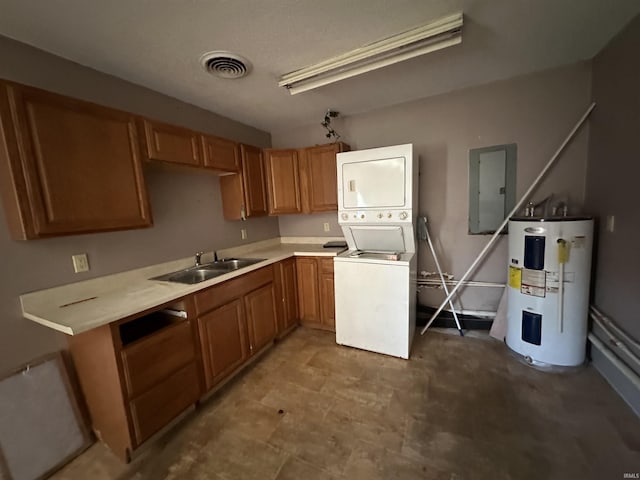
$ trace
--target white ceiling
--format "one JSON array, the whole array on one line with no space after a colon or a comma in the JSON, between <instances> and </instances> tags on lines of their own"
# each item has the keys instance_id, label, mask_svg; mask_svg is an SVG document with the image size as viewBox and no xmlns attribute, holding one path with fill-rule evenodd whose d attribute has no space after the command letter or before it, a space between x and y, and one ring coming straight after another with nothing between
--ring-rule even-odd
<instances>
[{"instance_id":1,"label":"white ceiling","mask_svg":"<svg viewBox=\"0 0 640 480\"><path fill-rule=\"evenodd\" d=\"M329 107L348 115L591 58L640 11L639 0L207 0L112 0L108 1L66 0L0 0L0 34L23 42L270 132L320 121ZM464 12L463 44L292 97L276 83L282 74L458 11ZM247 57L254 66L250 76L239 80L216 79L203 71L198 58L209 50L229 50Z\"/></svg>"}]
</instances>

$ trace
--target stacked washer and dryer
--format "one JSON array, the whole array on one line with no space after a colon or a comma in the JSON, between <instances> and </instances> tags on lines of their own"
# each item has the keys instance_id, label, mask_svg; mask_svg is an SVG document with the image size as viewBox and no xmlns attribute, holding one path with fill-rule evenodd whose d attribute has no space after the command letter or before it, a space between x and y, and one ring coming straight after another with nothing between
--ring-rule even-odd
<instances>
[{"instance_id":1,"label":"stacked washer and dryer","mask_svg":"<svg viewBox=\"0 0 640 480\"><path fill-rule=\"evenodd\" d=\"M338 204L338 219L349 249L334 258L336 334L336 342L343 345L408 359L415 330L417 259L415 225L418 203L418 163L411 144L386 147L337 154Z\"/></svg>"}]
</instances>

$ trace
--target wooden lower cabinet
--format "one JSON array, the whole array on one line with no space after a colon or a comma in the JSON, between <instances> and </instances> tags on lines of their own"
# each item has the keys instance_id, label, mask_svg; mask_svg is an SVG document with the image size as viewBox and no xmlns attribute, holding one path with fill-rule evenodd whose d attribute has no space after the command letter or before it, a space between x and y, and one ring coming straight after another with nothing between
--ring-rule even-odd
<instances>
[{"instance_id":1,"label":"wooden lower cabinet","mask_svg":"<svg viewBox=\"0 0 640 480\"><path fill-rule=\"evenodd\" d=\"M329 276L322 261L311 257L299 257L262 268L143 313L69 337L70 350L91 418L94 433L123 461L130 461L132 452L211 390L242 368L252 356L266 348L276 336L297 323L296 279L312 293L312 302L303 304L302 312L311 304L314 317L306 312L309 325L330 329L332 324L326 318L332 314L327 298L329 285L320 284L318 275ZM163 312L165 308L186 312L186 319Z\"/></svg>"},{"instance_id":2,"label":"wooden lower cabinet","mask_svg":"<svg viewBox=\"0 0 640 480\"><path fill-rule=\"evenodd\" d=\"M277 317L274 281L274 266L268 266L204 290L195 294L195 303L198 314L198 328L204 368L206 391L210 390L239 369L252 356L275 339L277 328Z\"/></svg>"},{"instance_id":3,"label":"wooden lower cabinet","mask_svg":"<svg viewBox=\"0 0 640 480\"><path fill-rule=\"evenodd\" d=\"M198 386L198 369L195 363L191 362L130 402L130 409L135 438L135 446L139 446L146 440L161 429L179 414L198 400L200 393Z\"/></svg>"},{"instance_id":4,"label":"wooden lower cabinet","mask_svg":"<svg viewBox=\"0 0 640 480\"><path fill-rule=\"evenodd\" d=\"M300 322L304 325L327 330L335 331L335 305L333 267L333 257L297 257L296 261L298 292L298 305Z\"/></svg>"},{"instance_id":5,"label":"wooden lower cabinet","mask_svg":"<svg viewBox=\"0 0 640 480\"><path fill-rule=\"evenodd\" d=\"M236 299L198 318L200 342L202 350L206 389L209 390L245 362L248 357L247 335L246 331L242 300Z\"/></svg>"},{"instance_id":6,"label":"wooden lower cabinet","mask_svg":"<svg viewBox=\"0 0 640 480\"><path fill-rule=\"evenodd\" d=\"M262 287L247 294L244 298L245 309L248 328L250 350L252 354L259 351L275 338L277 329L275 296L273 282Z\"/></svg>"},{"instance_id":7,"label":"wooden lower cabinet","mask_svg":"<svg viewBox=\"0 0 640 480\"><path fill-rule=\"evenodd\" d=\"M277 264L275 274L276 302L278 317L277 332L279 337L283 336L291 330L298 322L298 306L297 285L296 262L296 258L290 258Z\"/></svg>"},{"instance_id":8,"label":"wooden lower cabinet","mask_svg":"<svg viewBox=\"0 0 640 480\"><path fill-rule=\"evenodd\" d=\"M333 274L325 274L320 274L320 279L319 288L320 292L319 296L321 301L320 305L321 319L321 324L331 330L335 332L335 305L334 282L334 278Z\"/></svg>"},{"instance_id":9,"label":"wooden lower cabinet","mask_svg":"<svg viewBox=\"0 0 640 480\"><path fill-rule=\"evenodd\" d=\"M200 356L195 328L193 300L187 297L167 305L161 305L151 312L125 319L76 335L69 337L70 351L91 418L92 427L97 436L122 460L129 461L133 450L189 407L197 402L203 392ZM161 312L164 307L187 312L186 320Z\"/></svg>"},{"instance_id":10,"label":"wooden lower cabinet","mask_svg":"<svg viewBox=\"0 0 640 480\"><path fill-rule=\"evenodd\" d=\"M297 278L299 319L302 324L320 324L320 305L318 283L318 265L316 259L312 257L298 257L296 260Z\"/></svg>"}]
</instances>

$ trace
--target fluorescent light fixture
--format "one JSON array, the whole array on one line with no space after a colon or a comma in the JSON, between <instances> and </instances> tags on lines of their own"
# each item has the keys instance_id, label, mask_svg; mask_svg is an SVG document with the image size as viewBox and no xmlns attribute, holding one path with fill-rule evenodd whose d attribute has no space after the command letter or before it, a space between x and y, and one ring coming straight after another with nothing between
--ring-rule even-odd
<instances>
[{"instance_id":1,"label":"fluorescent light fixture","mask_svg":"<svg viewBox=\"0 0 640 480\"><path fill-rule=\"evenodd\" d=\"M461 31L463 23L463 13L457 13L427 24L350 51L343 54L293 72L283 75L278 85L287 88L292 95L310 90L406 60L461 43L462 39Z\"/></svg>"}]
</instances>

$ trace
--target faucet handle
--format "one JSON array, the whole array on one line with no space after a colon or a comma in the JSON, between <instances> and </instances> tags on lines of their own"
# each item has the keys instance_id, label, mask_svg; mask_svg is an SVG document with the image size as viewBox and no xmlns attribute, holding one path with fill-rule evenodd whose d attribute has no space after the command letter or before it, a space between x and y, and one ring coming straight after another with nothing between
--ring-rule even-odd
<instances>
[{"instance_id":1,"label":"faucet handle","mask_svg":"<svg viewBox=\"0 0 640 480\"><path fill-rule=\"evenodd\" d=\"M195 266L200 266L201 264L201 256L205 253L202 251L195 253Z\"/></svg>"}]
</instances>

